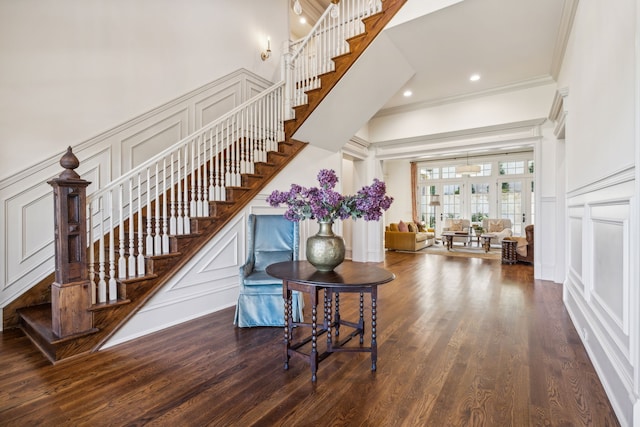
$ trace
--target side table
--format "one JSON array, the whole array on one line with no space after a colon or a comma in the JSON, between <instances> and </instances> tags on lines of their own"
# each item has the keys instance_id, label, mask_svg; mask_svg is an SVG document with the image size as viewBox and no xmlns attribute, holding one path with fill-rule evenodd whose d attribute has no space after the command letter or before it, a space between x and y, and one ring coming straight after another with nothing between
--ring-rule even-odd
<instances>
[{"instance_id":1,"label":"side table","mask_svg":"<svg viewBox=\"0 0 640 427\"><path fill-rule=\"evenodd\" d=\"M377 317L377 287L395 279L395 275L389 271L369 264L346 261L330 272L319 272L308 261L288 261L269 265L266 269L267 274L283 280L284 314L285 321L284 334L284 370L288 369L291 356L300 357L310 363L312 383L316 381L318 363L334 352L369 352L371 356L371 370L376 371L377 357L376 325ZM292 290L308 293L311 303L311 324L293 321L291 305ZM339 294L345 292L359 293L359 320L348 321L341 318L340 311ZM364 293L371 294L371 346L363 346L365 328L364 315ZM311 327L311 335L293 342L293 327ZM318 293L324 289L324 320L319 325L317 306L321 299ZM317 344L318 336L326 334L327 343L325 352L319 353ZM343 338L340 334L340 326L350 327L352 331ZM359 346L345 346L354 336L359 336ZM305 352L302 347L311 342L310 352ZM332 328L335 332L335 337L332 336Z\"/></svg>"},{"instance_id":2,"label":"side table","mask_svg":"<svg viewBox=\"0 0 640 427\"><path fill-rule=\"evenodd\" d=\"M502 242L502 264L512 264L516 263L516 256L517 240L510 240L504 239Z\"/></svg>"}]
</instances>

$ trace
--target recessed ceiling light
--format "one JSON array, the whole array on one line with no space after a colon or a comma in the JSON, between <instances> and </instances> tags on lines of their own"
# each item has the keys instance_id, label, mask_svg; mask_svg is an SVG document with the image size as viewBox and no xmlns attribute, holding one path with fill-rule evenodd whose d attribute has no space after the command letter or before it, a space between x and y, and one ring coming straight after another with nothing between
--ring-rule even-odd
<instances>
[{"instance_id":1,"label":"recessed ceiling light","mask_svg":"<svg viewBox=\"0 0 640 427\"><path fill-rule=\"evenodd\" d=\"M412 92L411 90L407 90L402 94L406 97L408 97L412 96Z\"/></svg>"},{"instance_id":2,"label":"recessed ceiling light","mask_svg":"<svg viewBox=\"0 0 640 427\"><path fill-rule=\"evenodd\" d=\"M472 74L470 77L470 81L476 81L480 80L480 75L478 74Z\"/></svg>"},{"instance_id":3,"label":"recessed ceiling light","mask_svg":"<svg viewBox=\"0 0 640 427\"><path fill-rule=\"evenodd\" d=\"M300 21L301 24L306 24L306 22L307 22L305 17L301 17L299 21Z\"/></svg>"}]
</instances>

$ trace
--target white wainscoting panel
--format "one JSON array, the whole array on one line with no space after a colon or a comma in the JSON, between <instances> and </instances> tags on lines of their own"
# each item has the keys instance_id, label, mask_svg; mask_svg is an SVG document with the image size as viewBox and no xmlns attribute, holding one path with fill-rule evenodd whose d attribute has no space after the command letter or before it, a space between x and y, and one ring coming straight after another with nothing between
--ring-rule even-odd
<instances>
[{"instance_id":1,"label":"white wainscoting panel","mask_svg":"<svg viewBox=\"0 0 640 427\"><path fill-rule=\"evenodd\" d=\"M199 252L136 313L102 348L107 348L228 307L236 305L239 289L238 279L240 265L244 263L246 215L242 214L237 216L226 226ZM233 327L233 315L229 316L229 327Z\"/></svg>"},{"instance_id":2,"label":"white wainscoting panel","mask_svg":"<svg viewBox=\"0 0 640 427\"><path fill-rule=\"evenodd\" d=\"M630 223L634 181L634 174L625 170L568 194L569 252L570 265L563 296L566 307L604 386L610 400L622 425L630 425L629 420L633 419L633 408L638 399L634 393L638 388L636 372L640 369L635 353L640 341L640 326L633 322L640 308L632 287L631 260L639 258L633 252L632 240Z\"/></svg>"},{"instance_id":3,"label":"white wainscoting panel","mask_svg":"<svg viewBox=\"0 0 640 427\"><path fill-rule=\"evenodd\" d=\"M569 243L569 269L568 274L572 279L570 283L572 285L578 287L580 292L583 293L585 289L583 282L582 262L583 248L583 223L582 219L584 208L580 207L570 207L569 210L568 227Z\"/></svg>"},{"instance_id":4,"label":"white wainscoting panel","mask_svg":"<svg viewBox=\"0 0 640 427\"><path fill-rule=\"evenodd\" d=\"M271 85L268 81L246 70L242 69L221 78L73 147L73 151L80 161L80 166L77 171L83 179L91 181L87 194L94 192L133 167L194 131L202 125L210 122ZM52 188L46 183L64 171L59 164L61 153L0 182L0 222L3 232L0 247L0 309L54 271L53 222L53 205Z\"/></svg>"}]
</instances>

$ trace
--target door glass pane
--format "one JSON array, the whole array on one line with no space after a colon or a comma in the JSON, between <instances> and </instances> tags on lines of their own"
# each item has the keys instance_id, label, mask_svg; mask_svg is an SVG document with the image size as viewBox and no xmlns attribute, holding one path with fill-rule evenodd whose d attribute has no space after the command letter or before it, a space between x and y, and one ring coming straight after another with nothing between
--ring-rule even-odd
<instances>
[{"instance_id":1,"label":"door glass pane","mask_svg":"<svg viewBox=\"0 0 640 427\"><path fill-rule=\"evenodd\" d=\"M420 192L419 197L419 206L418 204L419 220L428 226L428 228L435 228L436 212L436 206L430 206L431 196L436 194L436 187L433 185L423 185L419 187Z\"/></svg>"},{"instance_id":2,"label":"door glass pane","mask_svg":"<svg viewBox=\"0 0 640 427\"><path fill-rule=\"evenodd\" d=\"M480 184L471 184L471 219L472 223L481 224L483 219L489 217L489 193L490 183L482 183Z\"/></svg>"},{"instance_id":3,"label":"door glass pane","mask_svg":"<svg viewBox=\"0 0 640 427\"><path fill-rule=\"evenodd\" d=\"M441 204L442 204L442 211L444 215L444 218L460 218L461 214L461 205L460 184L447 184L443 186L443 192Z\"/></svg>"},{"instance_id":4,"label":"door glass pane","mask_svg":"<svg viewBox=\"0 0 640 427\"><path fill-rule=\"evenodd\" d=\"M523 203L522 196L522 181L505 181L500 184L501 189L499 197L500 197L500 205L501 217L511 219L513 226L513 234L517 236L522 236L522 207Z\"/></svg>"},{"instance_id":5,"label":"door glass pane","mask_svg":"<svg viewBox=\"0 0 640 427\"><path fill-rule=\"evenodd\" d=\"M531 181L531 192L530 199L531 203L529 217L530 215L530 220L527 225L530 224L534 224L535 222L534 214L535 212L535 190L534 181Z\"/></svg>"}]
</instances>

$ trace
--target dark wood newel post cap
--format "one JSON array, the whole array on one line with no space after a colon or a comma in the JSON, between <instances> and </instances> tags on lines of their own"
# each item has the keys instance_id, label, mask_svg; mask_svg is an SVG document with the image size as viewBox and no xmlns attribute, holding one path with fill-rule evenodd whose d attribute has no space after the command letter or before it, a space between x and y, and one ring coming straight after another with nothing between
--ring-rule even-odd
<instances>
[{"instance_id":1,"label":"dark wood newel post cap","mask_svg":"<svg viewBox=\"0 0 640 427\"><path fill-rule=\"evenodd\" d=\"M66 152L60 160L60 165L65 169L59 176L59 178L64 179L80 179L80 176L74 171L79 165L79 161L77 157L73 154L71 146L69 146Z\"/></svg>"}]
</instances>

